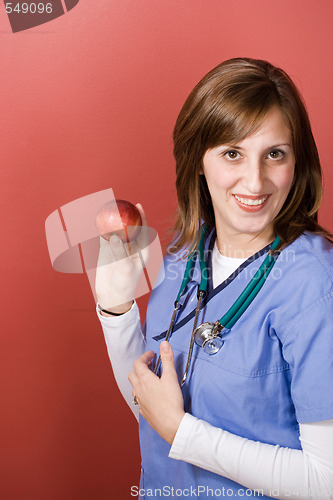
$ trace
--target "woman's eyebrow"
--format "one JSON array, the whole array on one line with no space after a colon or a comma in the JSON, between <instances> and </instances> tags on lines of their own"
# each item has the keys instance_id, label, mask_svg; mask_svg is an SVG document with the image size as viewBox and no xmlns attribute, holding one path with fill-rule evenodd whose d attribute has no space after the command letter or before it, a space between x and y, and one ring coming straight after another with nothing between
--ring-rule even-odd
<instances>
[{"instance_id":1,"label":"woman's eyebrow","mask_svg":"<svg viewBox=\"0 0 333 500\"><path fill-rule=\"evenodd\" d=\"M291 148L292 146L288 143L281 143L271 146L270 147L270 148L274 148L282 146L287 146Z\"/></svg>"},{"instance_id":2,"label":"woman's eyebrow","mask_svg":"<svg viewBox=\"0 0 333 500\"><path fill-rule=\"evenodd\" d=\"M288 143L277 143L279 144L272 145L265 148L266 149L271 149L283 146L287 146L291 148L292 146ZM221 145L221 147L226 147L233 148L241 150L243 150L246 148L243 148L240 146L236 144L223 144L225 145Z\"/></svg>"}]
</instances>

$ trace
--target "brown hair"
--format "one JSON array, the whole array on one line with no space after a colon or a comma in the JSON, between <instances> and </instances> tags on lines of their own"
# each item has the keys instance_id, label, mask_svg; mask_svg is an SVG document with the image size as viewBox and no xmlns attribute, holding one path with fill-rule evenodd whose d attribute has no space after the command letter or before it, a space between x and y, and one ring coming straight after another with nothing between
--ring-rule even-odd
<instances>
[{"instance_id":1,"label":"brown hair","mask_svg":"<svg viewBox=\"0 0 333 500\"><path fill-rule=\"evenodd\" d=\"M322 173L317 149L312 133L307 111L298 90L288 75L282 70L265 61L246 58L236 58L225 61L210 71L195 87L186 100L178 116L173 133L174 147L174 155L176 162L178 208L174 242L170 250L176 251L185 247L188 251L197 248L200 227L205 222L210 228L215 226L214 212L210 195L204 175L200 175L203 157L206 151L221 144L240 141L255 132L274 105L279 107L291 129L293 148L296 162L293 183L284 205L274 220L274 229L281 239L278 251L291 243L305 231L309 231L320 234L328 239L333 236L318 223L318 211L322 198Z\"/></svg>"}]
</instances>

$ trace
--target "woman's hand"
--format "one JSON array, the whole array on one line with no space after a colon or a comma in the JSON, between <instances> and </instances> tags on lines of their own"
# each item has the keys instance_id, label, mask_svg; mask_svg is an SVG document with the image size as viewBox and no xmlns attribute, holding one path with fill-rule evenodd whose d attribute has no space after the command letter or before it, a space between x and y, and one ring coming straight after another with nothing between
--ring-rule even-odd
<instances>
[{"instance_id":1,"label":"woman's hand","mask_svg":"<svg viewBox=\"0 0 333 500\"><path fill-rule=\"evenodd\" d=\"M161 342L160 351L163 369L161 379L148 368L154 355L154 351L148 351L135 361L134 368L128 377L133 387L132 394L136 396L139 406L140 413L154 430L171 445L182 419L185 414L183 398L174 364L174 357L171 346L167 341Z\"/></svg>"},{"instance_id":2,"label":"woman's hand","mask_svg":"<svg viewBox=\"0 0 333 500\"><path fill-rule=\"evenodd\" d=\"M97 298L99 303L102 308L117 313L122 313L127 311L131 306L133 302L134 294L139 278L148 259L148 246L149 242L147 221L141 204L136 204L142 219L142 226L139 234L136 240L123 244L119 236L113 235L108 242L104 238L100 237L100 248L96 273L96 280L95 285Z\"/></svg>"}]
</instances>

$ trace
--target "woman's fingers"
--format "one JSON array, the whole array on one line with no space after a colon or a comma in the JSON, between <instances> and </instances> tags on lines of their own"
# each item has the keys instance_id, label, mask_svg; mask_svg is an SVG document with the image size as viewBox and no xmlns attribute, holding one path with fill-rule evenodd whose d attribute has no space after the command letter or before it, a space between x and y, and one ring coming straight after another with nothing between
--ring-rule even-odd
<instances>
[{"instance_id":1,"label":"woman's fingers","mask_svg":"<svg viewBox=\"0 0 333 500\"><path fill-rule=\"evenodd\" d=\"M139 203L138 207L142 220L142 225L141 230L137 239L130 242L123 243L121 239L114 233L111 237L109 242L100 236L100 250L98 260L95 283L96 293L99 302L104 309L108 309L132 302L137 285L148 258L148 248L149 242L147 221L142 207Z\"/></svg>"},{"instance_id":2,"label":"woman's fingers","mask_svg":"<svg viewBox=\"0 0 333 500\"><path fill-rule=\"evenodd\" d=\"M132 371L128 374L128 379L131 384L133 388L132 393L133 396L138 396L137 392L140 391L140 383L144 375L150 374L156 377L149 369L151 361L154 356L154 351L147 351L142 355L134 362L134 366Z\"/></svg>"},{"instance_id":3,"label":"woman's fingers","mask_svg":"<svg viewBox=\"0 0 333 500\"><path fill-rule=\"evenodd\" d=\"M117 262L117 269L119 273L126 275L133 273L134 269L133 270L133 265L130 259L126 250L125 245L119 237L113 234L110 239L110 247L114 257L115 262ZM132 279L135 279L134 275Z\"/></svg>"},{"instance_id":4,"label":"woman's fingers","mask_svg":"<svg viewBox=\"0 0 333 500\"><path fill-rule=\"evenodd\" d=\"M109 244L116 261L122 260L123 259L127 257L128 255L124 246L121 239L116 235L115 234L110 237L110 239Z\"/></svg>"},{"instance_id":5,"label":"woman's fingers","mask_svg":"<svg viewBox=\"0 0 333 500\"><path fill-rule=\"evenodd\" d=\"M139 203L138 203L135 205L139 212L142 220L142 226L147 226L147 220L145 214L145 213L141 204Z\"/></svg>"},{"instance_id":6,"label":"woman's fingers","mask_svg":"<svg viewBox=\"0 0 333 500\"><path fill-rule=\"evenodd\" d=\"M136 374L135 370L134 369L129 373L128 378L128 379L131 384L133 388L135 387L137 386L138 380L139 380L137 375ZM131 395L133 395L135 394L134 388Z\"/></svg>"},{"instance_id":7,"label":"woman's fingers","mask_svg":"<svg viewBox=\"0 0 333 500\"><path fill-rule=\"evenodd\" d=\"M109 244L108 240L107 240L101 236L100 237L100 246L101 248L106 247L110 246L109 245Z\"/></svg>"},{"instance_id":8,"label":"woman's fingers","mask_svg":"<svg viewBox=\"0 0 333 500\"><path fill-rule=\"evenodd\" d=\"M137 238L137 240L138 250L143 251L143 250L148 249L149 243L149 228L148 226L146 217L142 206L139 203L135 205L138 209L140 213L142 221L142 226L139 234Z\"/></svg>"},{"instance_id":9,"label":"woman's fingers","mask_svg":"<svg viewBox=\"0 0 333 500\"><path fill-rule=\"evenodd\" d=\"M149 367L154 356L154 352L152 350L146 352L139 357L134 363L134 368L135 374L139 377L143 375L147 374L147 371L151 372L148 367Z\"/></svg>"}]
</instances>

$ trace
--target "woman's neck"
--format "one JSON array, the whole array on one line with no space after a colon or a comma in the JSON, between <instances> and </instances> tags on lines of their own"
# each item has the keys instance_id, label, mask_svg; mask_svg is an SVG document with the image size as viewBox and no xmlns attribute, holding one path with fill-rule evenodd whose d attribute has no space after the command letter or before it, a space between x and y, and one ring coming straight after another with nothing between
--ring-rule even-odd
<instances>
[{"instance_id":1,"label":"woman's neck","mask_svg":"<svg viewBox=\"0 0 333 500\"><path fill-rule=\"evenodd\" d=\"M267 228L262 232L257 234L253 233L242 233L230 235L222 231L217 226L217 237L216 242L219 252L226 257L239 258L248 258L266 246L274 240L275 236L274 232L271 228Z\"/></svg>"}]
</instances>

